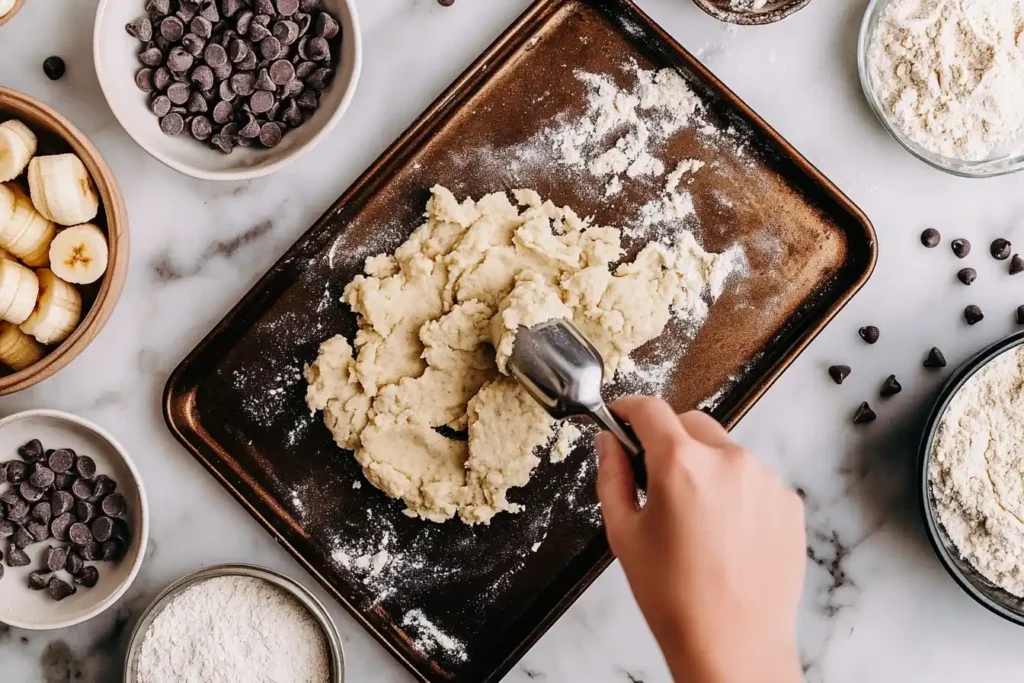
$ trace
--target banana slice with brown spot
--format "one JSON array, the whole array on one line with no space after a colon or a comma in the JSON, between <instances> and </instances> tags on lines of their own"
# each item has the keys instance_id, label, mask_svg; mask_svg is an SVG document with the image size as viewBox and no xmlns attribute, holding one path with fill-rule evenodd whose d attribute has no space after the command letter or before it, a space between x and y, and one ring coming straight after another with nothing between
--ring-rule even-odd
<instances>
[{"instance_id":1,"label":"banana slice with brown spot","mask_svg":"<svg viewBox=\"0 0 1024 683\"><path fill-rule=\"evenodd\" d=\"M40 360L44 354L44 350L41 344L21 330L18 326L8 322L0 322L0 362L17 371L22 370Z\"/></svg>"},{"instance_id":2,"label":"banana slice with brown spot","mask_svg":"<svg viewBox=\"0 0 1024 683\"><path fill-rule=\"evenodd\" d=\"M98 214L99 199L96 189L88 172L83 163L76 155L68 153L59 155L39 156L32 159L28 167L28 179L32 201L37 211L46 218L62 225L75 225L92 220Z\"/></svg>"},{"instance_id":3,"label":"banana slice with brown spot","mask_svg":"<svg viewBox=\"0 0 1024 683\"><path fill-rule=\"evenodd\" d=\"M106 271L108 263L108 246L106 237L101 229L92 224L83 224L70 227L58 233L50 244L49 259L51 270L64 281L77 284L87 284L99 280Z\"/></svg>"}]
</instances>

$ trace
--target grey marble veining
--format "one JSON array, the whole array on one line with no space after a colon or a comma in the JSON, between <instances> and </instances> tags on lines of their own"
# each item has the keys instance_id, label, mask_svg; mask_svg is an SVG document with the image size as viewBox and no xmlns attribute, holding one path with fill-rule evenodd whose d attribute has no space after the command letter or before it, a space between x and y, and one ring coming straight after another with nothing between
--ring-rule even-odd
<instances>
[{"instance_id":1,"label":"grey marble veining","mask_svg":"<svg viewBox=\"0 0 1024 683\"><path fill-rule=\"evenodd\" d=\"M881 130L860 95L854 58L856 35L866 0L818 1L779 25L759 28L727 28L702 15L688 0L640 0L641 5L865 209L878 229L882 254L874 278L736 429L735 435L806 496L809 532L807 579L800 620L801 656L809 683L1016 680L1024 668L1023 632L984 611L960 591L931 555L913 501L912 465L923 415L946 374L921 368L926 349L938 344L954 366L984 345L1015 330L1011 312L1024 301L1024 276L1012 281L986 254L988 241L1002 235L1024 246L1024 210L1019 177L970 182L948 177L912 159ZM91 62L91 29L96 0L31 0L19 18L0 31L0 82L41 98L69 116L100 147L122 184L131 217L132 257L127 287L114 316L97 341L66 370L34 389L0 400L0 414L43 405L77 412L110 428L133 454L149 487L153 517L151 553L135 586L116 607L88 624L57 633L35 634L0 627L0 680L18 683L119 682L125 637L140 612L168 582L205 564L247 560L297 576L330 605L344 636L351 682L411 680L168 435L160 413L159 397L168 373L276 259L461 70L527 6L527 0L459 0L448 10L429 0L358 0L366 46L364 75L352 108L336 131L299 164L254 183L205 184L168 170L141 151L117 125L101 96ZM509 682L665 683L670 678L617 565L603 576L508 675ZM925 226L973 240L979 279L970 289L955 282L959 264L946 247L926 252L916 241ZM866 398L878 409L879 422L861 429L849 424L853 409ZM68 75L57 83L43 77L41 61L52 53L67 59ZM877 399L878 386L889 373L897 373L906 390L888 401ZM824 371L833 362L850 363L855 371L841 388L831 384ZM966 328L959 314L968 303L979 304L989 316L977 327ZM872 348L857 339L856 329L866 323L880 326L883 338Z\"/></svg>"}]
</instances>

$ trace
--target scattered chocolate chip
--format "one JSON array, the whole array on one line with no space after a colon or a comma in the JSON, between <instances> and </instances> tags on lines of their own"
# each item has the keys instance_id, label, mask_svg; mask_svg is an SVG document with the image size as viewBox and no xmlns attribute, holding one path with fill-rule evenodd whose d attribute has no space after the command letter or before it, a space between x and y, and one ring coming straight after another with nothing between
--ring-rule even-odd
<instances>
[{"instance_id":1,"label":"scattered chocolate chip","mask_svg":"<svg viewBox=\"0 0 1024 683\"><path fill-rule=\"evenodd\" d=\"M116 539L114 539L101 544L100 559L107 562L113 562L118 561L123 558L125 550L123 543Z\"/></svg>"},{"instance_id":2,"label":"scattered chocolate chip","mask_svg":"<svg viewBox=\"0 0 1024 683\"><path fill-rule=\"evenodd\" d=\"M61 515L72 510L75 501L72 495L65 491L58 490L52 494L50 500L51 512L54 517Z\"/></svg>"},{"instance_id":3,"label":"scattered chocolate chip","mask_svg":"<svg viewBox=\"0 0 1024 683\"><path fill-rule=\"evenodd\" d=\"M301 93L305 87L302 81L297 78L293 78L281 88L280 94L282 98L293 98Z\"/></svg>"},{"instance_id":4,"label":"scattered chocolate chip","mask_svg":"<svg viewBox=\"0 0 1024 683\"><path fill-rule=\"evenodd\" d=\"M295 21L287 20L282 20L275 23L271 31L273 36L284 46L290 46L300 37L300 27Z\"/></svg>"},{"instance_id":5,"label":"scattered chocolate chip","mask_svg":"<svg viewBox=\"0 0 1024 683\"><path fill-rule=\"evenodd\" d=\"M951 247L953 252L957 257L962 259L967 257L971 251L971 244L968 240L960 238L961 239L956 239L951 242Z\"/></svg>"},{"instance_id":6,"label":"scattered chocolate chip","mask_svg":"<svg viewBox=\"0 0 1024 683\"><path fill-rule=\"evenodd\" d=\"M19 567L28 566L31 561L28 555L20 548L13 544L11 544L7 556L7 563L9 567Z\"/></svg>"},{"instance_id":7,"label":"scattered chocolate chip","mask_svg":"<svg viewBox=\"0 0 1024 683\"><path fill-rule=\"evenodd\" d=\"M308 78L316 69L320 68L315 62L307 61L300 61L298 65L295 66L296 77L300 79Z\"/></svg>"},{"instance_id":8,"label":"scattered chocolate chip","mask_svg":"<svg viewBox=\"0 0 1024 683\"><path fill-rule=\"evenodd\" d=\"M288 60L280 59L273 62L270 66L268 71L270 80L275 84L283 86L295 77L295 68Z\"/></svg>"},{"instance_id":9,"label":"scattered chocolate chip","mask_svg":"<svg viewBox=\"0 0 1024 683\"><path fill-rule=\"evenodd\" d=\"M152 92L155 88L153 81L153 70L149 67L140 69L136 72L135 79L136 86L143 92L148 93Z\"/></svg>"},{"instance_id":10,"label":"scattered chocolate chip","mask_svg":"<svg viewBox=\"0 0 1024 683\"><path fill-rule=\"evenodd\" d=\"M190 132L193 138L197 140L207 140L212 134L213 128L209 119L205 116L197 116L190 122Z\"/></svg>"},{"instance_id":11,"label":"scattered chocolate chip","mask_svg":"<svg viewBox=\"0 0 1024 683\"><path fill-rule=\"evenodd\" d=\"M131 544L131 532L127 522L123 519L114 519L114 525L113 538L121 542L125 547Z\"/></svg>"},{"instance_id":12,"label":"scattered chocolate chip","mask_svg":"<svg viewBox=\"0 0 1024 683\"><path fill-rule=\"evenodd\" d=\"M276 92L277 86L273 80L271 79L267 69L264 68L259 71L255 84L256 90L264 90L270 92Z\"/></svg>"},{"instance_id":13,"label":"scattered chocolate chip","mask_svg":"<svg viewBox=\"0 0 1024 683\"><path fill-rule=\"evenodd\" d=\"M30 590L40 591L46 589L53 575L53 571L41 570L37 570L30 573L28 581L28 586Z\"/></svg>"},{"instance_id":14,"label":"scattered chocolate chip","mask_svg":"<svg viewBox=\"0 0 1024 683\"><path fill-rule=\"evenodd\" d=\"M270 18L265 15L260 15L255 18L249 28L248 36L254 45L261 42L265 39L272 36L272 31L267 27ZM263 19L269 20L264 22Z\"/></svg>"},{"instance_id":15,"label":"scattered chocolate chip","mask_svg":"<svg viewBox=\"0 0 1024 683\"><path fill-rule=\"evenodd\" d=\"M173 74L186 74L187 71L192 68L195 59L192 53L184 47L176 46L169 51L166 62L166 65Z\"/></svg>"},{"instance_id":16,"label":"scattered chocolate chip","mask_svg":"<svg viewBox=\"0 0 1024 683\"><path fill-rule=\"evenodd\" d=\"M261 56L267 60L273 60L278 58L282 53L282 46L281 41L276 38L271 34L259 42L259 48Z\"/></svg>"},{"instance_id":17,"label":"scattered chocolate chip","mask_svg":"<svg viewBox=\"0 0 1024 683\"><path fill-rule=\"evenodd\" d=\"M170 11L170 0L148 0L145 6L145 11L152 14L163 15L167 15Z\"/></svg>"},{"instance_id":18,"label":"scattered chocolate chip","mask_svg":"<svg viewBox=\"0 0 1024 683\"><path fill-rule=\"evenodd\" d=\"M60 601L74 594L76 591L75 587L56 577L52 577L50 581L48 590L51 598L56 601Z\"/></svg>"},{"instance_id":19,"label":"scattered chocolate chip","mask_svg":"<svg viewBox=\"0 0 1024 683\"><path fill-rule=\"evenodd\" d=\"M984 314L979 306L971 305L966 307L964 314L964 318L969 325L974 325L980 322L984 319Z\"/></svg>"},{"instance_id":20,"label":"scattered chocolate chip","mask_svg":"<svg viewBox=\"0 0 1024 683\"><path fill-rule=\"evenodd\" d=\"M856 424L864 424L872 422L877 418L876 413L872 410L867 402L862 402L854 414L853 421Z\"/></svg>"},{"instance_id":21,"label":"scattered chocolate chip","mask_svg":"<svg viewBox=\"0 0 1024 683\"><path fill-rule=\"evenodd\" d=\"M94 541L92 534L89 528L86 524L80 522L76 522L69 527L68 532L68 537L72 544L80 547L88 545Z\"/></svg>"},{"instance_id":22,"label":"scattered chocolate chip","mask_svg":"<svg viewBox=\"0 0 1024 683\"><path fill-rule=\"evenodd\" d=\"M300 5L299 0L276 0L276 8L279 15L286 16L290 16L299 10Z\"/></svg>"},{"instance_id":23,"label":"scattered chocolate chip","mask_svg":"<svg viewBox=\"0 0 1024 683\"><path fill-rule=\"evenodd\" d=\"M53 484L55 477L55 473L48 467L40 463L36 463L33 471L29 478L29 483L36 488L41 490L49 488Z\"/></svg>"},{"instance_id":24,"label":"scattered chocolate chip","mask_svg":"<svg viewBox=\"0 0 1024 683\"><path fill-rule=\"evenodd\" d=\"M75 519L71 512L65 512L58 516L51 522L50 527L51 533L55 539L62 541L68 541L68 531L71 525L75 523Z\"/></svg>"},{"instance_id":25,"label":"scattered chocolate chip","mask_svg":"<svg viewBox=\"0 0 1024 683\"><path fill-rule=\"evenodd\" d=\"M79 500L86 500L92 496L93 486L92 482L84 478L80 478L76 480L72 486L71 492L74 497Z\"/></svg>"},{"instance_id":26,"label":"scattered chocolate chip","mask_svg":"<svg viewBox=\"0 0 1024 683\"><path fill-rule=\"evenodd\" d=\"M127 24L125 28L127 33L131 36L143 42L148 42L152 39L153 33L152 24L148 17L141 17Z\"/></svg>"},{"instance_id":27,"label":"scattered chocolate chip","mask_svg":"<svg viewBox=\"0 0 1024 683\"><path fill-rule=\"evenodd\" d=\"M1024 257L1022 257L1018 254L1014 254L1011 260L1009 268L1009 275L1016 275L1024 272Z\"/></svg>"},{"instance_id":28,"label":"scattered chocolate chip","mask_svg":"<svg viewBox=\"0 0 1024 683\"><path fill-rule=\"evenodd\" d=\"M32 521L27 524L25 528L32 536L35 542L41 542L46 540L50 535L48 525L40 522Z\"/></svg>"},{"instance_id":29,"label":"scattered chocolate chip","mask_svg":"<svg viewBox=\"0 0 1024 683\"><path fill-rule=\"evenodd\" d=\"M183 48L191 57L196 58L201 56L204 51L206 43L205 39L194 33L190 33L183 36L182 43ZM180 73L182 70L172 65L174 70Z\"/></svg>"},{"instance_id":30,"label":"scattered chocolate chip","mask_svg":"<svg viewBox=\"0 0 1024 683\"><path fill-rule=\"evenodd\" d=\"M47 567L51 572L59 571L65 568L69 555L69 549L62 546L50 546L44 556L44 560Z\"/></svg>"},{"instance_id":31,"label":"scattered chocolate chip","mask_svg":"<svg viewBox=\"0 0 1024 683\"><path fill-rule=\"evenodd\" d=\"M329 60L331 56L329 43L324 38L318 37L312 37L306 47L307 57L314 61L324 61Z\"/></svg>"},{"instance_id":32,"label":"scattered chocolate chip","mask_svg":"<svg viewBox=\"0 0 1024 683\"><path fill-rule=\"evenodd\" d=\"M78 522L84 523L88 523L94 519L97 515L97 508L92 502L81 500L75 503L74 510L75 517Z\"/></svg>"},{"instance_id":33,"label":"scattered chocolate chip","mask_svg":"<svg viewBox=\"0 0 1024 683\"><path fill-rule=\"evenodd\" d=\"M156 90L162 92L168 88L173 81L173 77L169 69L165 66L161 66L156 69L153 74L153 85Z\"/></svg>"},{"instance_id":34,"label":"scattered chocolate chip","mask_svg":"<svg viewBox=\"0 0 1024 683\"><path fill-rule=\"evenodd\" d=\"M223 125L231 121L234 115L234 110L231 104L227 102L219 102L214 108L212 115L214 122Z\"/></svg>"},{"instance_id":35,"label":"scattered chocolate chip","mask_svg":"<svg viewBox=\"0 0 1024 683\"><path fill-rule=\"evenodd\" d=\"M203 16L198 16L193 18L189 26L191 34L202 39L204 43L212 37L213 29L213 23Z\"/></svg>"},{"instance_id":36,"label":"scattered chocolate chip","mask_svg":"<svg viewBox=\"0 0 1024 683\"><path fill-rule=\"evenodd\" d=\"M316 109L319 101L315 92L307 87L296 99L297 104L304 109L311 110Z\"/></svg>"},{"instance_id":37,"label":"scattered chocolate chip","mask_svg":"<svg viewBox=\"0 0 1024 683\"><path fill-rule=\"evenodd\" d=\"M233 39L228 46L228 55L231 62L236 63L240 63L252 52L247 42L240 39Z\"/></svg>"},{"instance_id":38,"label":"scattered chocolate chip","mask_svg":"<svg viewBox=\"0 0 1024 683\"><path fill-rule=\"evenodd\" d=\"M17 453L27 465L32 465L42 460L45 454L44 449L41 443L38 439L33 439L16 449Z\"/></svg>"},{"instance_id":39,"label":"scattered chocolate chip","mask_svg":"<svg viewBox=\"0 0 1024 683\"><path fill-rule=\"evenodd\" d=\"M0 538L10 538L15 533L16 529L14 523L8 520L4 519L0 519Z\"/></svg>"},{"instance_id":40,"label":"scattered chocolate chip","mask_svg":"<svg viewBox=\"0 0 1024 683\"><path fill-rule=\"evenodd\" d=\"M272 122L267 122L261 128L259 138L261 144L268 148L272 148L279 144L283 135L282 129L279 124Z\"/></svg>"},{"instance_id":41,"label":"scattered chocolate chip","mask_svg":"<svg viewBox=\"0 0 1024 683\"><path fill-rule=\"evenodd\" d=\"M964 268L958 272L957 277L964 285L970 285L977 280L977 271L972 268Z\"/></svg>"},{"instance_id":42,"label":"scattered chocolate chip","mask_svg":"<svg viewBox=\"0 0 1024 683\"><path fill-rule=\"evenodd\" d=\"M43 495L43 491L39 488L35 486L29 481L25 481L20 484L18 490L20 496L27 502L32 503L39 501Z\"/></svg>"},{"instance_id":43,"label":"scattered chocolate chip","mask_svg":"<svg viewBox=\"0 0 1024 683\"><path fill-rule=\"evenodd\" d=\"M243 125L239 131L239 137L246 139L251 139L256 138L260 135L261 126L258 120L249 113L248 119L244 126Z\"/></svg>"},{"instance_id":44,"label":"scattered chocolate chip","mask_svg":"<svg viewBox=\"0 0 1024 683\"><path fill-rule=\"evenodd\" d=\"M12 537L12 541L17 548L23 549L36 542L34 537L24 526L17 529Z\"/></svg>"},{"instance_id":45,"label":"scattered chocolate chip","mask_svg":"<svg viewBox=\"0 0 1024 683\"><path fill-rule=\"evenodd\" d=\"M73 582L86 588L92 588L98 583L99 577L99 570L94 566L85 566L78 575L73 578Z\"/></svg>"},{"instance_id":46,"label":"scattered chocolate chip","mask_svg":"<svg viewBox=\"0 0 1024 683\"><path fill-rule=\"evenodd\" d=\"M27 501L19 499L14 503L8 505L7 518L10 521L17 523L23 523L27 518L30 512L30 505Z\"/></svg>"},{"instance_id":47,"label":"scattered chocolate chip","mask_svg":"<svg viewBox=\"0 0 1024 683\"><path fill-rule=\"evenodd\" d=\"M866 326L859 329L859 335L867 344L875 344L878 340L880 336L880 332L878 328L874 326Z\"/></svg>"},{"instance_id":48,"label":"scattered chocolate chip","mask_svg":"<svg viewBox=\"0 0 1024 683\"><path fill-rule=\"evenodd\" d=\"M210 137L211 145L215 148L226 154L230 154L234 147L234 143L231 138L223 135L217 134Z\"/></svg>"},{"instance_id":49,"label":"scattered chocolate chip","mask_svg":"<svg viewBox=\"0 0 1024 683\"><path fill-rule=\"evenodd\" d=\"M203 18L211 22L218 22L220 19L220 13L217 7L215 0L203 0L200 4L199 14Z\"/></svg>"},{"instance_id":50,"label":"scattered chocolate chip","mask_svg":"<svg viewBox=\"0 0 1024 683\"><path fill-rule=\"evenodd\" d=\"M97 518L91 523L90 528L93 538L97 541L102 543L111 540L113 533L113 520L108 517L102 516Z\"/></svg>"},{"instance_id":51,"label":"scattered chocolate chip","mask_svg":"<svg viewBox=\"0 0 1024 683\"><path fill-rule=\"evenodd\" d=\"M271 93L263 90L258 90L249 98L249 105L253 113L258 114L262 114L268 112L272 107L274 103L274 98Z\"/></svg>"},{"instance_id":52,"label":"scattered chocolate chip","mask_svg":"<svg viewBox=\"0 0 1024 683\"><path fill-rule=\"evenodd\" d=\"M314 23L313 30L317 36L326 40L331 40L339 33L340 27L337 21L328 13L322 12L317 17Z\"/></svg>"},{"instance_id":53,"label":"scattered chocolate chip","mask_svg":"<svg viewBox=\"0 0 1024 683\"><path fill-rule=\"evenodd\" d=\"M850 374L852 370L851 370L850 366L842 365L833 365L828 368L828 374L837 385L841 385Z\"/></svg>"},{"instance_id":54,"label":"scattered chocolate chip","mask_svg":"<svg viewBox=\"0 0 1024 683\"><path fill-rule=\"evenodd\" d=\"M289 99L287 106L281 117L281 119L284 123L293 128L299 126L303 121L303 119L301 111L294 99Z\"/></svg>"},{"instance_id":55,"label":"scattered chocolate chip","mask_svg":"<svg viewBox=\"0 0 1024 683\"><path fill-rule=\"evenodd\" d=\"M43 501L38 503L31 508L30 515L35 519L47 525L53 519L52 507L50 503L46 501Z\"/></svg>"},{"instance_id":56,"label":"scattered chocolate chip","mask_svg":"<svg viewBox=\"0 0 1024 683\"><path fill-rule=\"evenodd\" d=\"M83 560L88 561L96 561L102 559L102 549L99 543L92 541L78 550Z\"/></svg>"},{"instance_id":57,"label":"scattered chocolate chip","mask_svg":"<svg viewBox=\"0 0 1024 683\"><path fill-rule=\"evenodd\" d=\"M189 86L185 83L177 82L168 87L167 92L167 96L173 105L183 105L187 102L190 95L190 91Z\"/></svg>"},{"instance_id":58,"label":"scattered chocolate chip","mask_svg":"<svg viewBox=\"0 0 1024 683\"><path fill-rule=\"evenodd\" d=\"M276 9L273 4L272 0L255 0L255 11L259 14L270 17L276 15Z\"/></svg>"},{"instance_id":59,"label":"scattered chocolate chip","mask_svg":"<svg viewBox=\"0 0 1024 683\"><path fill-rule=\"evenodd\" d=\"M160 22L159 29L160 35L166 40L172 43L179 41L183 36L185 32L185 28L184 24L180 18L176 16L167 16Z\"/></svg>"},{"instance_id":60,"label":"scattered chocolate chip","mask_svg":"<svg viewBox=\"0 0 1024 683\"><path fill-rule=\"evenodd\" d=\"M943 368L947 366L947 362L943 354L940 349L933 347L929 352L924 362L924 367L929 368Z\"/></svg>"},{"instance_id":61,"label":"scattered chocolate chip","mask_svg":"<svg viewBox=\"0 0 1024 683\"><path fill-rule=\"evenodd\" d=\"M22 461L10 461L7 466L7 481L12 484L19 484L27 478L28 474L28 466L26 462Z\"/></svg>"},{"instance_id":62,"label":"scattered chocolate chip","mask_svg":"<svg viewBox=\"0 0 1024 683\"><path fill-rule=\"evenodd\" d=\"M921 237L921 244L928 248L935 248L941 243L941 235L937 229L929 228L922 232Z\"/></svg>"},{"instance_id":63,"label":"scattered chocolate chip","mask_svg":"<svg viewBox=\"0 0 1024 683\"><path fill-rule=\"evenodd\" d=\"M69 472L74 462L74 456L71 451L64 449L57 449L50 454L47 459L49 467L53 472L58 473Z\"/></svg>"},{"instance_id":64,"label":"scattered chocolate chip","mask_svg":"<svg viewBox=\"0 0 1024 683\"><path fill-rule=\"evenodd\" d=\"M231 87L230 81L223 81L219 84L217 95L219 99L227 102L231 102L238 96ZM232 79L236 77L233 75Z\"/></svg>"},{"instance_id":65,"label":"scattered chocolate chip","mask_svg":"<svg viewBox=\"0 0 1024 683\"><path fill-rule=\"evenodd\" d=\"M332 69L324 67L318 69L307 79L306 83L311 87L321 92L326 89L332 78L334 73Z\"/></svg>"},{"instance_id":66,"label":"scattered chocolate chip","mask_svg":"<svg viewBox=\"0 0 1024 683\"><path fill-rule=\"evenodd\" d=\"M51 80L58 80L64 76L66 71L66 66L64 60L57 56L50 56L43 61L43 69L46 76Z\"/></svg>"},{"instance_id":67,"label":"scattered chocolate chip","mask_svg":"<svg viewBox=\"0 0 1024 683\"><path fill-rule=\"evenodd\" d=\"M73 473L70 472L66 473L56 473L53 486L55 490L69 491L76 477Z\"/></svg>"},{"instance_id":68,"label":"scattered chocolate chip","mask_svg":"<svg viewBox=\"0 0 1024 683\"><path fill-rule=\"evenodd\" d=\"M1007 239L1000 238L993 241L990 248L991 255L998 260L1005 260L1010 257L1012 248L1011 244Z\"/></svg>"},{"instance_id":69,"label":"scattered chocolate chip","mask_svg":"<svg viewBox=\"0 0 1024 683\"><path fill-rule=\"evenodd\" d=\"M187 111L191 114L201 114L206 112L208 108L207 102L203 95L199 92L193 92L191 95L187 105Z\"/></svg>"},{"instance_id":70,"label":"scattered chocolate chip","mask_svg":"<svg viewBox=\"0 0 1024 683\"><path fill-rule=\"evenodd\" d=\"M90 479L96 475L96 465L94 460L88 456L82 455L77 457L75 464L75 470L79 476L86 479Z\"/></svg>"},{"instance_id":71,"label":"scattered chocolate chip","mask_svg":"<svg viewBox=\"0 0 1024 683\"><path fill-rule=\"evenodd\" d=\"M67 557L64 567L65 571L73 575L79 574L85 566L82 557L72 550L68 550Z\"/></svg>"},{"instance_id":72,"label":"scattered chocolate chip","mask_svg":"<svg viewBox=\"0 0 1024 683\"><path fill-rule=\"evenodd\" d=\"M184 117L179 113L175 112L171 112L160 120L160 129L165 135L172 136L178 136L184 129Z\"/></svg>"}]
</instances>

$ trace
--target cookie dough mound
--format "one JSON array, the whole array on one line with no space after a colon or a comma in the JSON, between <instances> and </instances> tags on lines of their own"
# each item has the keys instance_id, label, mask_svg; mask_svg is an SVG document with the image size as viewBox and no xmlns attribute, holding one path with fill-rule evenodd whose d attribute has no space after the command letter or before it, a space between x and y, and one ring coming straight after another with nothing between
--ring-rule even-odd
<instances>
[{"instance_id":1,"label":"cookie dough mound","mask_svg":"<svg viewBox=\"0 0 1024 683\"><path fill-rule=\"evenodd\" d=\"M308 407L320 412L339 446L353 451L368 480L388 495L404 501L407 514L440 523L457 515L467 524L487 523L499 512L517 512L521 507L507 499L509 489L526 485L539 460L535 450L554 439L554 421L506 373L517 329L557 318L572 319L604 354L608 380L632 351L658 336L674 314L696 325L708 314L705 298L718 296L732 261L704 251L689 234L683 233L675 245L649 244L634 261L609 269L623 254L620 229L593 226L566 207L557 207L531 190L515 190L516 207L503 192L460 203L448 189L435 187L427 204L426 219L395 252L368 258L364 271L345 288L343 299L358 317L359 329L352 345L341 335L325 341L306 373ZM441 428L467 432L468 441L442 436ZM555 450L556 460L566 457L571 431Z\"/></svg>"}]
</instances>

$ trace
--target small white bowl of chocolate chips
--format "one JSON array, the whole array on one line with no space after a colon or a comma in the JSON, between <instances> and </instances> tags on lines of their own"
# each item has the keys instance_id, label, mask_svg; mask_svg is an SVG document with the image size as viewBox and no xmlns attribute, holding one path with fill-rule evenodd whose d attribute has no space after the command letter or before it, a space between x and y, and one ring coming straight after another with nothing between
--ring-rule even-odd
<instances>
[{"instance_id":1,"label":"small white bowl of chocolate chips","mask_svg":"<svg viewBox=\"0 0 1024 683\"><path fill-rule=\"evenodd\" d=\"M94 30L94 60L101 87L116 118L135 141L156 159L180 172L203 180L236 181L262 177L283 167L317 144L339 122L354 95L361 68L361 38L354 0L100 0Z\"/></svg>"},{"instance_id":2,"label":"small white bowl of chocolate chips","mask_svg":"<svg viewBox=\"0 0 1024 683\"><path fill-rule=\"evenodd\" d=\"M0 419L0 623L23 629L46 630L68 627L88 620L110 607L127 591L141 568L148 540L148 511L146 495L137 470L121 445L101 427L74 415L52 410L29 410Z\"/></svg>"}]
</instances>

